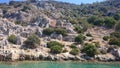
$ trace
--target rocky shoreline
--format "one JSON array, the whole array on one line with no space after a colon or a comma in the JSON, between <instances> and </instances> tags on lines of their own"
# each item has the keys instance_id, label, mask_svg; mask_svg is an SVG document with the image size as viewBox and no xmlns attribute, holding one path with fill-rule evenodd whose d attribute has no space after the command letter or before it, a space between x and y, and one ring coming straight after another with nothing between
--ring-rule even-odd
<instances>
[{"instance_id":1,"label":"rocky shoreline","mask_svg":"<svg viewBox=\"0 0 120 68\"><path fill-rule=\"evenodd\" d=\"M54 54L43 52L39 50L33 49L35 50L28 50L30 51L26 50L28 51L24 50L19 50L20 49L16 50L10 50L12 51L6 50L5 53L1 53L0 56L0 61L4 61L6 62L11 61L9 62L13 61L11 62L18 61L78 61L85 62L89 61L94 62L98 61L101 62L119 62L120 60L120 49L114 51L114 55L110 54L111 53L107 54L95 55L94 57L90 57L86 55L81 53L82 54L76 55L72 55L67 52L66 53Z\"/></svg>"}]
</instances>

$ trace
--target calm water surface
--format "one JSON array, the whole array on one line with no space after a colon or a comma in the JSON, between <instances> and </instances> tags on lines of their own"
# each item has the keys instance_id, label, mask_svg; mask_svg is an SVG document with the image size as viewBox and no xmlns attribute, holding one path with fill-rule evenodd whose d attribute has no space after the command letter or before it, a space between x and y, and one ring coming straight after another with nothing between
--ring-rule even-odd
<instances>
[{"instance_id":1,"label":"calm water surface","mask_svg":"<svg viewBox=\"0 0 120 68\"><path fill-rule=\"evenodd\" d=\"M108 64L104 63L106 64L102 63L97 64L95 63L87 63L73 62L22 62L18 63L6 64L1 63L0 66L0 68L120 68L120 63L106 63Z\"/></svg>"}]
</instances>

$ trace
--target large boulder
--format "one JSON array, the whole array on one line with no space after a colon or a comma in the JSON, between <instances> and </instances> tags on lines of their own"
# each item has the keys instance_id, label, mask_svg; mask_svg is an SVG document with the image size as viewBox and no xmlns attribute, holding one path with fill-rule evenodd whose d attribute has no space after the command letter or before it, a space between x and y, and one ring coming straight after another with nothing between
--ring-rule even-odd
<instances>
[{"instance_id":1,"label":"large boulder","mask_svg":"<svg viewBox=\"0 0 120 68\"><path fill-rule=\"evenodd\" d=\"M116 56L116 60L120 60L120 48L116 49L115 48L113 52L112 50L113 55Z\"/></svg>"},{"instance_id":2,"label":"large boulder","mask_svg":"<svg viewBox=\"0 0 120 68\"><path fill-rule=\"evenodd\" d=\"M59 19L56 23L56 26L59 27L63 27L64 22L63 22L60 20Z\"/></svg>"},{"instance_id":3,"label":"large boulder","mask_svg":"<svg viewBox=\"0 0 120 68\"><path fill-rule=\"evenodd\" d=\"M62 57L60 57L64 60L75 60L75 56L72 55L68 53L62 53Z\"/></svg>"}]
</instances>

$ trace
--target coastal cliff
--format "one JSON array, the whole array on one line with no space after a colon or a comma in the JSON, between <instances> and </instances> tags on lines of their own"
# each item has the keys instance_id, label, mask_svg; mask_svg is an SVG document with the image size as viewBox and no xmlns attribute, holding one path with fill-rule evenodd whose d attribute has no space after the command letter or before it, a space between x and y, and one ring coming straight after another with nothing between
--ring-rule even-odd
<instances>
[{"instance_id":1,"label":"coastal cliff","mask_svg":"<svg viewBox=\"0 0 120 68\"><path fill-rule=\"evenodd\" d=\"M90 4L83 4L79 5L61 2L55 1L43 1L32 0L28 1L12 1L8 4L1 3L0 6L0 61L14 61L35 60L40 60L61 61L65 61L69 60L80 61L86 61L90 60L95 61L93 60L100 61L120 61L120 26L119 28L120 22L120 4L119 6L120 2L119 0L113 0Z\"/></svg>"}]
</instances>

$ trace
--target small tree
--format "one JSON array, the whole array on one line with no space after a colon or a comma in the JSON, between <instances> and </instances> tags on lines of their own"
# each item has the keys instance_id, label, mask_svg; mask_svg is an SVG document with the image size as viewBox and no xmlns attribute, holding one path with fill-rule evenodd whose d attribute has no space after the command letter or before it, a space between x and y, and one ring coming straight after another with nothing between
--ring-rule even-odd
<instances>
[{"instance_id":1,"label":"small tree","mask_svg":"<svg viewBox=\"0 0 120 68\"><path fill-rule=\"evenodd\" d=\"M47 47L50 48L53 46L57 45L62 47L64 46L60 43L56 41L51 41L47 43Z\"/></svg>"},{"instance_id":2,"label":"small tree","mask_svg":"<svg viewBox=\"0 0 120 68\"><path fill-rule=\"evenodd\" d=\"M85 52L88 56L92 57L97 54L99 53L99 52L96 46L92 44L86 44L83 48L83 52Z\"/></svg>"},{"instance_id":3,"label":"small tree","mask_svg":"<svg viewBox=\"0 0 120 68\"><path fill-rule=\"evenodd\" d=\"M67 31L65 29L61 28L56 28L58 29L55 29L56 34L63 34L61 35L65 36L67 35Z\"/></svg>"},{"instance_id":4,"label":"small tree","mask_svg":"<svg viewBox=\"0 0 120 68\"><path fill-rule=\"evenodd\" d=\"M56 54L58 54L62 52L62 47L58 45L54 45L56 46L53 46L49 49L51 49L51 53Z\"/></svg>"},{"instance_id":5,"label":"small tree","mask_svg":"<svg viewBox=\"0 0 120 68\"><path fill-rule=\"evenodd\" d=\"M79 35L75 37L75 42L82 44L84 42L85 38L82 34Z\"/></svg>"},{"instance_id":6,"label":"small tree","mask_svg":"<svg viewBox=\"0 0 120 68\"><path fill-rule=\"evenodd\" d=\"M109 28L113 28L115 26L116 22L113 18L108 17L107 19L106 17L104 22L106 27Z\"/></svg>"},{"instance_id":7,"label":"small tree","mask_svg":"<svg viewBox=\"0 0 120 68\"><path fill-rule=\"evenodd\" d=\"M17 37L16 36L12 34L12 36L11 34L8 38L8 41L14 44L18 43L17 42Z\"/></svg>"},{"instance_id":8,"label":"small tree","mask_svg":"<svg viewBox=\"0 0 120 68\"><path fill-rule=\"evenodd\" d=\"M47 47L51 49L51 53L57 54L62 52L63 45L60 43L56 41L51 41L47 43Z\"/></svg>"},{"instance_id":9,"label":"small tree","mask_svg":"<svg viewBox=\"0 0 120 68\"><path fill-rule=\"evenodd\" d=\"M43 30L43 34L47 35L51 35L54 31L54 29L52 28L47 28Z\"/></svg>"},{"instance_id":10,"label":"small tree","mask_svg":"<svg viewBox=\"0 0 120 68\"><path fill-rule=\"evenodd\" d=\"M103 26L104 24L104 23L103 19L99 18L94 21L94 25L99 26Z\"/></svg>"},{"instance_id":11,"label":"small tree","mask_svg":"<svg viewBox=\"0 0 120 68\"><path fill-rule=\"evenodd\" d=\"M32 34L32 35L28 37L26 41L23 43L25 43L25 47L29 48L33 48L37 47L38 44L40 44L40 40L38 36L34 34Z\"/></svg>"}]
</instances>

